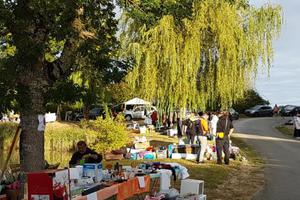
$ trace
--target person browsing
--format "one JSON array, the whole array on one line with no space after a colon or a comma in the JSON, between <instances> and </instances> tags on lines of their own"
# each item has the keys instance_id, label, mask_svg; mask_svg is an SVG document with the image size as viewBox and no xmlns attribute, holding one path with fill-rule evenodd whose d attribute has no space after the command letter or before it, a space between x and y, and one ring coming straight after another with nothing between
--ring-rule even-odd
<instances>
[{"instance_id":1,"label":"person browsing","mask_svg":"<svg viewBox=\"0 0 300 200\"><path fill-rule=\"evenodd\" d=\"M219 119L217 123L216 143L217 157L217 164L222 164L222 152L224 149L225 158L224 156L224 161L226 165L229 165L229 158L230 154L229 149L230 141L230 137L234 130L233 124L229 118L229 113L227 112L220 112L218 115Z\"/></svg>"},{"instance_id":2,"label":"person browsing","mask_svg":"<svg viewBox=\"0 0 300 200\"><path fill-rule=\"evenodd\" d=\"M82 164L81 162L88 163L100 163L102 160L102 156L96 152L87 147L87 146L86 142L82 141L79 141L77 144L77 150L72 156L70 162L69 160L69 165L72 166Z\"/></svg>"}]
</instances>

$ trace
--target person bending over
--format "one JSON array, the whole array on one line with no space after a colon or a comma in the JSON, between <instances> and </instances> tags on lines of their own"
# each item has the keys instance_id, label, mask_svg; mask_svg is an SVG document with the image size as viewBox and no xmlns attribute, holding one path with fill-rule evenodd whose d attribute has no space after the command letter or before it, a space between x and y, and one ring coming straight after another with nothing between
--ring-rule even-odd
<instances>
[{"instance_id":1,"label":"person bending over","mask_svg":"<svg viewBox=\"0 0 300 200\"><path fill-rule=\"evenodd\" d=\"M69 165L72 166L80 164L82 164L81 161L83 160L84 163L100 163L102 160L102 156L96 152L87 147L87 146L86 142L82 141L79 141L77 144L77 150L72 156L71 160L69 161Z\"/></svg>"}]
</instances>

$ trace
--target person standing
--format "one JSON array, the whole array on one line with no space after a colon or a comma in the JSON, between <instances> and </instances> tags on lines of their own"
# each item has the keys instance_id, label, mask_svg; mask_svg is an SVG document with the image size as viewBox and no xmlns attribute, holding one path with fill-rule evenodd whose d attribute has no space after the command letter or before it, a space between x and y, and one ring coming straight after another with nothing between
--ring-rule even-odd
<instances>
[{"instance_id":1,"label":"person standing","mask_svg":"<svg viewBox=\"0 0 300 200\"><path fill-rule=\"evenodd\" d=\"M300 109L294 117L293 116L294 132L294 136L296 139L300 139Z\"/></svg>"},{"instance_id":2,"label":"person standing","mask_svg":"<svg viewBox=\"0 0 300 200\"><path fill-rule=\"evenodd\" d=\"M232 123L230 119L229 121L229 116L228 112L220 112L218 115L219 119L217 125L216 141L217 159L217 164L222 164L222 151L224 150L225 157L224 159L224 163L227 165L229 165L229 158L230 154L229 149L230 141L230 137L234 130L233 124Z\"/></svg>"},{"instance_id":3,"label":"person standing","mask_svg":"<svg viewBox=\"0 0 300 200\"><path fill-rule=\"evenodd\" d=\"M152 124L154 127L155 130L157 124L158 118L158 112L155 110L154 110L151 115Z\"/></svg>"},{"instance_id":4,"label":"person standing","mask_svg":"<svg viewBox=\"0 0 300 200\"><path fill-rule=\"evenodd\" d=\"M204 156L207 146L207 134L209 133L208 122L208 116L206 113L200 112L199 113L200 119L196 121L196 129L197 139L200 144L200 149L199 149L197 157L198 163L204 163Z\"/></svg>"},{"instance_id":5,"label":"person standing","mask_svg":"<svg viewBox=\"0 0 300 200\"><path fill-rule=\"evenodd\" d=\"M194 144L195 132L195 128L194 124L196 123L193 122L191 117L187 118L189 119L186 119L185 123L186 127L186 133L187 139L189 144Z\"/></svg>"},{"instance_id":6,"label":"person standing","mask_svg":"<svg viewBox=\"0 0 300 200\"><path fill-rule=\"evenodd\" d=\"M216 135L217 129L217 124L219 119L217 115L218 114L214 112L214 113L211 114L210 127L210 132L213 136L215 139Z\"/></svg>"},{"instance_id":7,"label":"person standing","mask_svg":"<svg viewBox=\"0 0 300 200\"><path fill-rule=\"evenodd\" d=\"M280 109L277 105L276 103L273 109L273 114L274 116L278 116L279 114Z\"/></svg>"},{"instance_id":8,"label":"person standing","mask_svg":"<svg viewBox=\"0 0 300 200\"><path fill-rule=\"evenodd\" d=\"M182 138L182 131L183 125L182 120L179 115L177 118L177 134L178 138Z\"/></svg>"}]
</instances>

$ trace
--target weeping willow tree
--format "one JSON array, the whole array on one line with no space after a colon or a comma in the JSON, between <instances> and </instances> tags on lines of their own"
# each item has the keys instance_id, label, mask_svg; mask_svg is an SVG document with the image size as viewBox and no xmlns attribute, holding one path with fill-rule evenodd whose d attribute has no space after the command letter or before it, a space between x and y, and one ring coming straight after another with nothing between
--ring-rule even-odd
<instances>
[{"instance_id":1,"label":"weeping willow tree","mask_svg":"<svg viewBox=\"0 0 300 200\"><path fill-rule=\"evenodd\" d=\"M282 12L280 6L266 5L260 8L248 5L247 1L211 0L199 0L193 1L185 0L186 5L191 5L181 8L188 9L185 16L175 15L178 10L174 9L170 12L163 14L157 10L161 16L155 18L154 22L150 25L139 19L139 15L135 15L131 13L146 12L142 1L132 1L124 7L122 43L125 48L123 55L134 59L134 69L127 75L125 80L138 95L146 99L155 101L161 109L186 108L196 109L217 108L228 108L239 98L243 96L245 90L250 82L254 80L260 62L268 69L271 65L273 54L272 42L279 34L282 22ZM176 6L176 1L167 1L171 5Z\"/></svg>"}]
</instances>

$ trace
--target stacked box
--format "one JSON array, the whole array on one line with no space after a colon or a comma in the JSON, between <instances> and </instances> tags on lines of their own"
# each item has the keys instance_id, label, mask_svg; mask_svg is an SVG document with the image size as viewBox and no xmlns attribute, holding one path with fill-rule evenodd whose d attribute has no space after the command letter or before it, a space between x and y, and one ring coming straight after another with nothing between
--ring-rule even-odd
<instances>
[{"instance_id":1,"label":"stacked box","mask_svg":"<svg viewBox=\"0 0 300 200\"><path fill-rule=\"evenodd\" d=\"M64 169L66 170L46 170L38 172L28 173L27 177L28 187L28 200L70 200L69 174L69 169Z\"/></svg>"},{"instance_id":2,"label":"stacked box","mask_svg":"<svg viewBox=\"0 0 300 200\"><path fill-rule=\"evenodd\" d=\"M101 181L103 178L102 168L102 164L100 163L95 163L97 164L91 163L87 163L83 165L83 176L87 177L91 177L92 178L97 182Z\"/></svg>"},{"instance_id":3,"label":"stacked box","mask_svg":"<svg viewBox=\"0 0 300 200\"><path fill-rule=\"evenodd\" d=\"M167 158L167 150L156 150L156 155L157 159L163 159Z\"/></svg>"},{"instance_id":4,"label":"stacked box","mask_svg":"<svg viewBox=\"0 0 300 200\"><path fill-rule=\"evenodd\" d=\"M147 141L148 142L143 142L135 143L134 145L136 150L137 149L147 149L150 145L151 144Z\"/></svg>"},{"instance_id":5,"label":"stacked box","mask_svg":"<svg viewBox=\"0 0 300 200\"><path fill-rule=\"evenodd\" d=\"M183 196L188 194L192 194L199 195L203 194L204 190L204 182L203 180L187 179L183 179L185 180L181 180L181 184L180 195Z\"/></svg>"}]
</instances>

